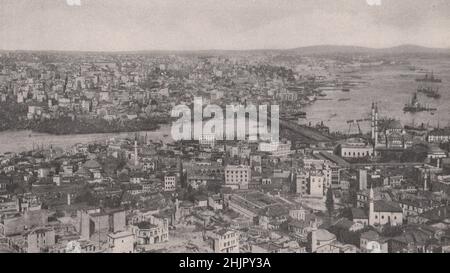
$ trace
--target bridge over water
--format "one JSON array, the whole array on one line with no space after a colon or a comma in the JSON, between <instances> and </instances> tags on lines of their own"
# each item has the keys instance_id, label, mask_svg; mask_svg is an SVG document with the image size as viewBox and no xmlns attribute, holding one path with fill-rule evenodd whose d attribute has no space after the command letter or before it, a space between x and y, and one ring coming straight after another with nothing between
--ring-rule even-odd
<instances>
[{"instance_id":1,"label":"bridge over water","mask_svg":"<svg viewBox=\"0 0 450 273\"><path fill-rule=\"evenodd\" d=\"M307 128L309 127L299 125L295 123L280 119L280 129L287 129L297 134L301 137L303 137L311 141L320 142L330 142L333 140L331 137L327 136L320 132L312 128Z\"/></svg>"}]
</instances>

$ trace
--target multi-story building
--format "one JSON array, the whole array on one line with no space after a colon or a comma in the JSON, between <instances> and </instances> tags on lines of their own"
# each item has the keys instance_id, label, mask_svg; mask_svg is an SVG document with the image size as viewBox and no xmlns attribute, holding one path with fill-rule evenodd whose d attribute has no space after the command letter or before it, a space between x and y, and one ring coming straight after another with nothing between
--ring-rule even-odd
<instances>
[{"instance_id":1,"label":"multi-story building","mask_svg":"<svg viewBox=\"0 0 450 273\"><path fill-rule=\"evenodd\" d=\"M326 194L326 189L330 187L331 183L331 170L328 169L328 171L320 170L303 170L297 173L295 183L296 181L296 193L303 195L306 195L314 197L322 197Z\"/></svg>"},{"instance_id":2,"label":"multi-story building","mask_svg":"<svg viewBox=\"0 0 450 273\"><path fill-rule=\"evenodd\" d=\"M251 180L251 170L250 166L241 165L235 166L237 165L229 165L225 167L225 185L232 188L237 189L248 189L248 185Z\"/></svg>"},{"instance_id":3,"label":"multi-story building","mask_svg":"<svg viewBox=\"0 0 450 273\"><path fill-rule=\"evenodd\" d=\"M0 199L0 214L9 213L15 213L19 211L19 204L18 199L14 200L9 200L1 198Z\"/></svg>"},{"instance_id":4,"label":"multi-story building","mask_svg":"<svg viewBox=\"0 0 450 273\"><path fill-rule=\"evenodd\" d=\"M133 235L131 232L127 231L119 231L121 232L112 233L108 234L108 252L111 253L133 253L134 251L135 240Z\"/></svg>"},{"instance_id":5,"label":"multi-story building","mask_svg":"<svg viewBox=\"0 0 450 273\"><path fill-rule=\"evenodd\" d=\"M169 223L168 219L158 217L154 215L144 215L142 219L138 217L133 219L133 223L131 225L131 231L133 234L137 243L141 245L148 245L165 242L169 241ZM140 219L143 221L138 221Z\"/></svg>"},{"instance_id":6,"label":"multi-story building","mask_svg":"<svg viewBox=\"0 0 450 273\"><path fill-rule=\"evenodd\" d=\"M94 233L104 233L124 231L126 227L125 211L117 211L105 212L98 209L92 210L81 210L77 212L77 218L78 224L76 227L82 238L88 241Z\"/></svg>"},{"instance_id":7,"label":"multi-story building","mask_svg":"<svg viewBox=\"0 0 450 273\"><path fill-rule=\"evenodd\" d=\"M203 146L205 146L214 147L216 142L216 135L214 134L202 134L199 140L199 144Z\"/></svg>"},{"instance_id":8,"label":"multi-story building","mask_svg":"<svg viewBox=\"0 0 450 273\"><path fill-rule=\"evenodd\" d=\"M221 164L215 163L205 163L201 162L203 163L187 164L185 165L187 172L187 181L190 186L195 189L201 186L206 186L209 184L214 183L219 184L223 184L224 178L224 168Z\"/></svg>"},{"instance_id":9,"label":"multi-story building","mask_svg":"<svg viewBox=\"0 0 450 273\"><path fill-rule=\"evenodd\" d=\"M349 139L344 143L340 145L339 154L341 157L346 158L353 159L364 158L369 157L374 155L374 150L373 146L369 143L361 139Z\"/></svg>"},{"instance_id":10,"label":"multi-story building","mask_svg":"<svg viewBox=\"0 0 450 273\"><path fill-rule=\"evenodd\" d=\"M270 153L272 156L279 157L283 157L287 156L293 152L291 149L291 143L289 142L285 143L277 142L262 142L260 143L259 144L259 151L266 152Z\"/></svg>"},{"instance_id":11,"label":"multi-story building","mask_svg":"<svg viewBox=\"0 0 450 273\"><path fill-rule=\"evenodd\" d=\"M215 253L239 253L240 251L240 237L239 232L232 230L225 229L221 229L221 230L210 232L209 237L212 243L212 247Z\"/></svg>"},{"instance_id":12,"label":"multi-story building","mask_svg":"<svg viewBox=\"0 0 450 273\"><path fill-rule=\"evenodd\" d=\"M27 253L37 253L46 252L48 251L50 247L54 246L55 244L56 239L55 232L52 228L42 227L37 227L26 234L27 246Z\"/></svg>"},{"instance_id":13,"label":"multi-story building","mask_svg":"<svg viewBox=\"0 0 450 273\"><path fill-rule=\"evenodd\" d=\"M428 134L428 142L431 143L442 143L449 142L450 140L450 128L447 128L443 129L436 129L432 131Z\"/></svg>"},{"instance_id":14,"label":"multi-story building","mask_svg":"<svg viewBox=\"0 0 450 273\"><path fill-rule=\"evenodd\" d=\"M176 189L176 176L172 175L168 175L164 177L164 190L167 191L175 191Z\"/></svg>"},{"instance_id":15,"label":"multi-story building","mask_svg":"<svg viewBox=\"0 0 450 273\"><path fill-rule=\"evenodd\" d=\"M310 173L309 180L309 189L308 194L312 196L322 197L324 196L324 192L325 180L326 180L325 176L322 172L318 171Z\"/></svg>"}]
</instances>

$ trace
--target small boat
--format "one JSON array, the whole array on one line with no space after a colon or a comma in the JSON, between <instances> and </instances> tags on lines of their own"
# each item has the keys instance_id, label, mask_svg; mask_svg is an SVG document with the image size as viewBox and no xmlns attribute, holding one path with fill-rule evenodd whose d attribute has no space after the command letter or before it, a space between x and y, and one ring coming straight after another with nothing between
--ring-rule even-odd
<instances>
[{"instance_id":1,"label":"small boat","mask_svg":"<svg viewBox=\"0 0 450 273\"><path fill-rule=\"evenodd\" d=\"M418 93L414 93L413 98L412 96L411 102L407 103L403 109L404 112L409 112L413 113L422 112L430 112L437 111L437 108L432 108L421 104L418 99L417 94Z\"/></svg>"},{"instance_id":2,"label":"small boat","mask_svg":"<svg viewBox=\"0 0 450 273\"><path fill-rule=\"evenodd\" d=\"M348 88L343 88L342 91L345 92L350 92L350 89Z\"/></svg>"},{"instance_id":3,"label":"small boat","mask_svg":"<svg viewBox=\"0 0 450 273\"><path fill-rule=\"evenodd\" d=\"M337 101L343 102L341 101L349 101L352 99L348 98L341 98Z\"/></svg>"},{"instance_id":4,"label":"small boat","mask_svg":"<svg viewBox=\"0 0 450 273\"><path fill-rule=\"evenodd\" d=\"M427 82L438 83L442 83L442 79L435 77L433 72L432 71L430 75L430 73L426 73L424 77L422 78L417 78L416 81L419 82Z\"/></svg>"},{"instance_id":5,"label":"small boat","mask_svg":"<svg viewBox=\"0 0 450 273\"><path fill-rule=\"evenodd\" d=\"M435 89L431 87L419 87L417 91L425 94L427 97L436 99L440 99L441 97L441 95L439 93L439 88Z\"/></svg>"}]
</instances>

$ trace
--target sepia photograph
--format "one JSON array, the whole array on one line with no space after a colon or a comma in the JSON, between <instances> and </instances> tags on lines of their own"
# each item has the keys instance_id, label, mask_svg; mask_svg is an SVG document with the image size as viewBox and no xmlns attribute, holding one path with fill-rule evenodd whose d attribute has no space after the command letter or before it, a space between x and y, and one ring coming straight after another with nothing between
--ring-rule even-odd
<instances>
[{"instance_id":1,"label":"sepia photograph","mask_svg":"<svg viewBox=\"0 0 450 273\"><path fill-rule=\"evenodd\" d=\"M361 254L396 253L450 253L450 1L444 0L0 0L0 253L102 254L117 253L159 255L184 254L169 262L173 269L207 271L228 270L268 270L280 263L275 256L289 254L292 261L308 253Z\"/></svg>"}]
</instances>

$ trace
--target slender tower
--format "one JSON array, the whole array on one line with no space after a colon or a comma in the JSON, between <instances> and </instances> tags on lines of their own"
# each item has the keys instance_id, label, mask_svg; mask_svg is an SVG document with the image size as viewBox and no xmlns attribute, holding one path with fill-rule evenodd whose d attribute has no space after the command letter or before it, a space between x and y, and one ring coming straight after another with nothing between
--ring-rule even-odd
<instances>
[{"instance_id":1,"label":"slender tower","mask_svg":"<svg viewBox=\"0 0 450 273\"><path fill-rule=\"evenodd\" d=\"M375 148L378 144L378 106L376 102L375 104L375 108L374 125L374 142Z\"/></svg>"},{"instance_id":2,"label":"slender tower","mask_svg":"<svg viewBox=\"0 0 450 273\"><path fill-rule=\"evenodd\" d=\"M374 221L374 194L372 186L371 185L369 192L369 212L368 214L369 226L373 226L375 224Z\"/></svg>"},{"instance_id":3,"label":"slender tower","mask_svg":"<svg viewBox=\"0 0 450 273\"><path fill-rule=\"evenodd\" d=\"M371 122L372 120L371 127L371 135L373 143L375 143L375 103L373 102L372 101L371 117Z\"/></svg>"},{"instance_id":4,"label":"slender tower","mask_svg":"<svg viewBox=\"0 0 450 273\"><path fill-rule=\"evenodd\" d=\"M134 165L137 166L138 164L138 149L137 138L137 134L135 135L134 148Z\"/></svg>"}]
</instances>

